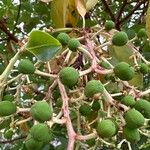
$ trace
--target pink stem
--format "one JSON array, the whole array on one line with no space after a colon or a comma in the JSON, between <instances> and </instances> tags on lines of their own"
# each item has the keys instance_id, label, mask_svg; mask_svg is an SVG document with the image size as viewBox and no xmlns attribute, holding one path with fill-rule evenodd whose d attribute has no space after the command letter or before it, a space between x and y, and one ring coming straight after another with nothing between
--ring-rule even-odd
<instances>
[{"instance_id":1,"label":"pink stem","mask_svg":"<svg viewBox=\"0 0 150 150\"><path fill-rule=\"evenodd\" d=\"M66 119L66 125L68 134L68 138L69 138L67 150L72 150L74 149L74 145L76 136L76 134L73 128L71 120L69 114L69 108L68 101L69 99L65 90L65 88L63 84L61 83L59 79L58 80L58 84L60 91L63 102L63 108L64 116Z\"/></svg>"}]
</instances>

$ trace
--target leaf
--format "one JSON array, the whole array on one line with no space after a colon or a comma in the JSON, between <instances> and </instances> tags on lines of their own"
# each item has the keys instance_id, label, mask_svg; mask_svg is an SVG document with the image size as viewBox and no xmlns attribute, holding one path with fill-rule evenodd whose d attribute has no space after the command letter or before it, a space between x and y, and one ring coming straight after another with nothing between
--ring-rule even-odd
<instances>
[{"instance_id":1,"label":"leaf","mask_svg":"<svg viewBox=\"0 0 150 150\"><path fill-rule=\"evenodd\" d=\"M69 27L67 26L71 27L75 27L78 21L79 14L78 13L75 6L75 1L73 0L53 0L51 3L51 16L52 20L55 25L56 28L60 28Z\"/></svg>"},{"instance_id":2,"label":"leaf","mask_svg":"<svg viewBox=\"0 0 150 150\"><path fill-rule=\"evenodd\" d=\"M77 0L75 1L76 3L76 7L78 11L78 12L82 17L83 19L86 13L86 7L85 0Z\"/></svg>"},{"instance_id":3,"label":"leaf","mask_svg":"<svg viewBox=\"0 0 150 150\"><path fill-rule=\"evenodd\" d=\"M66 19L66 13L68 4L68 0L53 0L51 3L51 14L52 20L56 27L57 28L63 28L65 27Z\"/></svg>"},{"instance_id":4,"label":"leaf","mask_svg":"<svg viewBox=\"0 0 150 150\"><path fill-rule=\"evenodd\" d=\"M78 0L74 1L76 2L76 7L78 11L78 12L81 16L83 21L83 29L85 26L85 21L86 7L85 0Z\"/></svg>"},{"instance_id":5,"label":"leaf","mask_svg":"<svg viewBox=\"0 0 150 150\"><path fill-rule=\"evenodd\" d=\"M39 30L35 30L30 33L29 39L27 43L26 48L29 52L33 53L39 60L44 61L48 61L54 57L59 51L62 47L59 41L47 33L43 32Z\"/></svg>"},{"instance_id":6,"label":"leaf","mask_svg":"<svg viewBox=\"0 0 150 150\"><path fill-rule=\"evenodd\" d=\"M146 22L146 28L149 39L150 41L150 2L149 4L147 13Z\"/></svg>"},{"instance_id":7,"label":"leaf","mask_svg":"<svg viewBox=\"0 0 150 150\"><path fill-rule=\"evenodd\" d=\"M86 5L86 10L88 11L94 8L94 7L98 2L98 0L87 0Z\"/></svg>"},{"instance_id":8,"label":"leaf","mask_svg":"<svg viewBox=\"0 0 150 150\"><path fill-rule=\"evenodd\" d=\"M135 72L134 78L133 79L129 81L129 85L130 84L136 87L141 88L143 87L143 75L139 73Z\"/></svg>"},{"instance_id":9,"label":"leaf","mask_svg":"<svg viewBox=\"0 0 150 150\"><path fill-rule=\"evenodd\" d=\"M128 62L126 63L133 64L133 60L129 59L129 58L133 53L132 49L131 49L127 46L110 46L109 49L109 53L112 58L113 61L117 63L121 61Z\"/></svg>"}]
</instances>

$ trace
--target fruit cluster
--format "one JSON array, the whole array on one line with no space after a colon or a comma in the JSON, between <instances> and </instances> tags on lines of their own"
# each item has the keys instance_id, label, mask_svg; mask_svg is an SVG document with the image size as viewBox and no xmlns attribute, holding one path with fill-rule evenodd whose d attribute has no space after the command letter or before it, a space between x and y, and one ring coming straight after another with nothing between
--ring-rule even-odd
<instances>
[{"instance_id":1,"label":"fruit cluster","mask_svg":"<svg viewBox=\"0 0 150 150\"><path fill-rule=\"evenodd\" d=\"M63 52L47 63L37 62L30 57L30 55L24 54L27 56L22 55L16 68L18 77L12 73L13 80L8 80L8 87L4 90L2 98L0 102L0 115L2 122L0 119L0 130L5 128L4 135L5 139L14 139L14 132L18 126L25 124L28 129L24 143L24 148L28 150L40 150L48 143L57 139L55 135L56 131L68 133L68 145L76 140L84 141L88 146L100 140L105 141L104 143L113 142L113 137L115 136L121 140L125 139L129 142L139 142L141 133L148 135L147 126L149 126L150 114L150 103L148 95L150 90L148 89L142 91L140 86L134 83L144 78L150 72L149 64L138 51L133 48L134 41L130 41L126 31L118 31L114 29L114 22L109 20L104 24L105 28L99 32L96 28L90 31L76 31L72 30L72 33L61 32L53 35L62 45ZM125 60L123 56L120 54L122 49L126 49L130 50L130 56L129 60ZM146 35L145 29L141 29L135 38L143 39ZM105 39L103 44L100 44L96 38L99 33ZM116 55L120 53L119 58ZM112 57L111 61L108 56ZM87 137L86 134L92 135ZM105 46L107 47L107 51L105 50Z\"/></svg>"}]
</instances>

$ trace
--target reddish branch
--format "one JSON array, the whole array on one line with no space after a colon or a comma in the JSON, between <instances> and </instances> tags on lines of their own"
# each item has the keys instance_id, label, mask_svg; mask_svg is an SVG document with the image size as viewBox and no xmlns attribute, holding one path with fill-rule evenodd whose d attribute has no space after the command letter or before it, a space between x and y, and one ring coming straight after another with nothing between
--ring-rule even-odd
<instances>
[{"instance_id":1,"label":"reddish branch","mask_svg":"<svg viewBox=\"0 0 150 150\"><path fill-rule=\"evenodd\" d=\"M73 150L74 148L75 141L76 137L76 134L73 128L71 120L69 114L70 114L69 109L68 101L69 99L66 92L64 85L61 83L59 79L58 78L58 83L61 95L63 102L63 108L62 106L63 110L64 116L66 119L66 124L68 135L68 145L67 150Z\"/></svg>"},{"instance_id":2,"label":"reddish branch","mask_svg":"<svg viewBox=\"0 0 150 150\"><path fill-rule=\"evenodd\" d=\"M9 38L10 39L17 43L19 42L18 38L17 38L11 33L10 32L5 25L1 19L0 22L0 30L2 30Z\"/></svg>"},{"instance_id":3,"label":"reddish branch","mask_svg":"<svg viewBox=\"0 0 150 150\"><path fill-rule=\"evenodd\" d=\"M114 15L111 10L108 3L106 2L108 1L102 0L101 1L103 4L105 8L105 9L109 14L112 20L115 22L115 20L116 20Z\"/></svg>"},{"instance_id":4,"label":"reddish branch","mask_svg":"<svg viewBox=\"0 0 150 150\"><path fill-rule=\"evenodd\" d=\"M121 24L130 18L137 9L144 3L148 2L148 0L143 0L139 1L129 13L122 19L121 20L119 23Z\"/></svg>"},{"instance_id":5,"label":"reddish branch","mask_svg":"<svg viewBox=\"0 0 150 150\"><path fill-rule=\"evenodd\" d=\"M18 141L16 140L21 140L27 137L28 136L20 136L22 137L18 137L11 140L1 141L0 140L0 144L12 143Z\"/></svg>"}]
</instances>

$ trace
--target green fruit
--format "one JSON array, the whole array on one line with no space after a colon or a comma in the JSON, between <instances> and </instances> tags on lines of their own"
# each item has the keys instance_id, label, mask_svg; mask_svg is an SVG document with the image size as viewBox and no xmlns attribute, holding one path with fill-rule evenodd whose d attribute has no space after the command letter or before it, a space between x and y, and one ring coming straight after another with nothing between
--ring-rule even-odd
<instances>
[{"instance_id":1,"label":"green fruit","mask_svg":"<svg viewBox=\"0 0 150 150\"><path fill-rule=\"evenodd\" d=\"M92 111L91 106L87 104L82 104L84 105L81 105L79 109L80 113L84 116L90 116Z\"/></svg>"},{"instance_id":2,"label":"green fruit","mask_svg":"<svg viewBox=\"0 0 150 150\"><path fill-rule=\"evenodd\" d=\"M27 150L41 150L43 146L43 142L40 142L35 140L30 136L32 135L29 135L26 140L25 142L25 146Z\"/></svg>"},{"instance_id":3,"label":"green fruit","mask_svg":"<svg viewBox=\"0 0 150 150\"><path fill-rule=\"evenodd\" d=\"M35 125L31 128L30 133L33 139L38 141L46 143L49 142L49 141L51 137L49 129L46 124L42 123L38 123L40 124Z\"/></svg>"},{"instance_id":4,"label":"green fruit","mask_svg":"<svg viewBox=\"0 0 150 150\"><path fill-rule=\"evenodd\" d=\"M147 36L147 34L145 28L142 28L138 31L137 36L140 38Z\"/></svg>"},{"instance_id":5,"label":"green fruit","mask_svg":"<svg viewBox=\"0 0 150 150\"><path fill-rule=\"evenodd\" d=\"M43 101L40 101L36 102L33 106L32 104L31 110L31 114L34 119L40 122L44 122L50 120L53 114L52 108L51 108L47 102Z\"/></svg>"},{"instance_id":6,"label":"green fruit","mask_svg":"<svg viewBox=\"0 0 150 150\"><path fill-rule=\"evenodd\" d=\"M141 63L140 67L140 71L142 74L146 74L149 73L150 70L148 65L144 63Z\"/></svg>"},{"instance_id":7,"label":"green fruit","mask_svg":"<svg viewBox=\"0 0 150 150\"><path fill-rule=\"evenodd\" d=\"M112 44L118 46L124 46L128 41L128 37L126 33L122 31L116 33L115 34L112 38Z\"/></svg>"},{"instance_id":8,"label":"green fruit","mask_svg":"<svg viewBox=\"0 0 150 150\"><path fill-rule=\"evenodd\" d=\"M63 84L70 88L71 88L77 84L79 78L79 74L77 70L75 68L71 67L66 67L62 69L59 74L60 79Z\"/></svg>"},{"instance_id":9,"label":"green fruit","mask_svg":"<svg viewBox=\"0 0 150 150\"><path fill-rule=\"evenodd\" d=\"M78 40L74 38L73 37L70 41L69 39L68 46L68 47L71 51L76 52L78 47L80 46L80 44L79 40Z\"/></svg>"},{"instance_id":10,"label":"green fruit","mask_svg":"<svg viewBox=\"0 0 150 150\"><path fill-rule=\"evenodd\" d=\"M33 74L35 71L35 67L33 63L28 59L24 59L22 60L21 60L18 66L18 70L20 73L27 74Z\"/></svg>"},{"instance_id":11,"label":"green fruit","mask_svg":"<svg viewBox=\"0 0 150 150\"><path fill-rule=\"evenodd\" d=\"M70 39L69 35L65 33L62 33L58 34L57 38L62 45L67 45Z\"/></svg>"},{"instance_id":12,"label":"green fruit","mask_svg":"<svg viewBox=\"0 0 150 150\"><path fill-rule=\"evenodd\" d=\"M14 96L12 95L5 95L2 100L5 101L11 101L11 103L14 99Z\"/></svg>"},{"instance_id":13,"label":"green fruit","mask_svg":"<svg viewBox=\"0 0 150 150\"><path fill-rule=\"evenodd\" d=\"M150 119L150 102L146 101L148 100L141 99L137 101L136 102L134 106L134 108L140 112L141 112L142 115L146 118Z\"/></svg>"},{"instance_id":14,"label":"green fruit","mask_svg":"<svg viewBox=\"0 0 150 150\"><path fill-rule=\"evenodd\" d=\"M13 130L10 129L5 132L4 133L4 137L7 139L11 139L14 133L13 134Z\"/></svg>"},{"instance_id":15,"label":"green fruit","mask_svg":"<svg viewBox=\"0 0 150 150\"><path fill-rule=\"evenodd\" d=\"M0 104L0 115L1 117L6 116L12 115L12 114L16 113L17 109L16 105L13 103L9 101L1 101Z\"/></svg>"},{"instance_id":16,"label":"green fruit","mask_svg":"<svg viewBox=\"0 0 150 150\"><path fill-rule=\"evenodd\" d=\"M124 105L129 106L133 106L135 103L135 98L134 100L133 96L129 95L125 96L124 96L121 101Z\"/></svg>"},{"instance_id":17,"label":"green fruit","mask_svg":"<svg viewBox=\"0 0 150 150\"><path fill-rule=\"evenodd\" d=\"M108 30L108 31L114 28L115 26L114 22L111 20L106 20L105 25L104 25L106 30Z\"/></svg>"},{"instance_id":18,"label":"green fruit","mask_svg":"<svg viewBox=\"0 0 150 150\"><path fill-rule=\"evenodd\" d=\"M101 137L108 138L114 136L116 133L116 126L114 122L115 121L113 121L109 119L106 119L98 122L97 131L100 136Z\"/></svg>"},{"instance_id":19,"label":"green fruit","mask_svg":"<svg viewBox=\"0 0 150 150\"><path fill-rule=\"evenodd\" d=\"M126 140L130 142L136 142L140 140L140 135L137 129L133 129L126 127L124 127L123 130L123 135Z\"/></svg>"},{"instance_id":20,"label":"green fruit","mask_svg":"<svg viewBox=\"0 0 150 150\"><path fill-rule=\"evenodd\" d=\"M130 110L126 112L125 117L125 119L127 127L132 128L138 128L144 125L145 120L143 115L138 111L134 109L130 109Z\"/></svg>"},{"instance_id":21,"label":"green fruit","mask_svg":"<svg viewBox=\"0 0 150 150\"><path fill-rule=\"evenodd\" d=\"M104 89L103 84L98 80L92 80L88 82L85 87L84 92L85 96L87 97L91 97L98 93L102 93Z\"/></svg>"},{"instance_id":22,"label":"green fruit","mask_svg":"<svg viewBox=\"0 0 150 150\"><path fill-rule=\"evenodd\" d=\"M130 67L128 63L124 62L121 62L117 64L114 68L114 72L117 77L124 81L128 81L132 79L133 78L135 73L133 67Z\"/></svg>"},{"instance_id":23,"label":"green fruit","mask_svg":"<svg viewBox=\"0 0 150 150\"><path fill-rule=\"evenodd\" d=\"M94 111L98 111L100 108L100 102L96 100L92 103L92 108Z\"/></svg>"}]
</instances>

